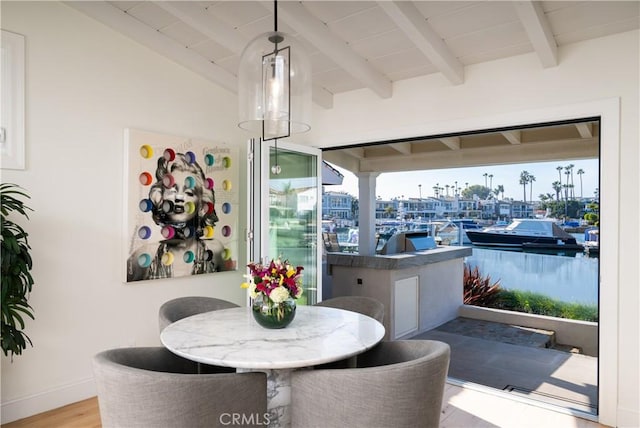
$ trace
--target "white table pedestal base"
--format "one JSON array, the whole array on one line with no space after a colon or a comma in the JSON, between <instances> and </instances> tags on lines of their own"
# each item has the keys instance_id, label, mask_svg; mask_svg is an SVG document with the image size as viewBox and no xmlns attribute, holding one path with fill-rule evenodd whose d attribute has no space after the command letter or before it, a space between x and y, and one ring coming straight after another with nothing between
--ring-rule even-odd
<instances>
[{"instance_id":1,"label":"white table pedestal base","mask_svg":"<svg viewBox=\"0 0 640 428\"><path fill-rule=\"evenodd\" d=\"M247 369L237 369L237 373L259 371L267 374L267 411L269 415L269 428L287 428L291 427L291 374L292 370L288 369L273 369L257 370Z\"/></svg>"}]
</instances>

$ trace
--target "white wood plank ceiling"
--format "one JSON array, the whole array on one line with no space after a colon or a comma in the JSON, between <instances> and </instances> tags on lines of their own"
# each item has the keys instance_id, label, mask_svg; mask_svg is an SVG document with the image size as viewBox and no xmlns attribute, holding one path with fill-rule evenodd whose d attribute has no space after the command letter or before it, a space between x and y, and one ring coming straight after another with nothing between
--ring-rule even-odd
<instances>
[{"instance_id":1,"label":"white wood plank ceiling","mask_svg":"<svg viewBox=\"0 0 640 428\"><path fill-rule=\"evenodd\" d=\"M302 1L279 1L278 6L278 29L299 37L311 56L314 102L325 108L331 108L334 94L367 87L382 99L393 96L393 82L440 72L452 86L464 83L466 66L487 61L534 52L538 55L540 68L558 66L558 46L640 28L640 2L633 1ZM68 1L67 5L80 11L232 92L237 92L237 74L240 55L248 42L259 34L273 29L273 1ZM449 146L459 144L454 141L443 142Z\"/></svg>"}]
</instances>

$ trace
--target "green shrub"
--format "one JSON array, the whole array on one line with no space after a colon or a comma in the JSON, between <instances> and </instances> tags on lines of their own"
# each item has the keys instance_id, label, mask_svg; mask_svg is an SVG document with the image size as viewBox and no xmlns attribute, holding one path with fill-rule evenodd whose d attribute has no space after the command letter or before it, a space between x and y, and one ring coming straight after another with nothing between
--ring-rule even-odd
<instances>
[{"instance_id":1,"label":"green shrub","mask_svg":"<svg viewBox=\"0 0 640 428\"><path fill-rule=\"evenodd\" d=\"M500 309L568 319L594 322L598 322L598 310L597 305L586 305L575 303L562 302L541 294L530 292L514 290L502 290L497 298L490 307Z\"/></svg>"}]
</instances>

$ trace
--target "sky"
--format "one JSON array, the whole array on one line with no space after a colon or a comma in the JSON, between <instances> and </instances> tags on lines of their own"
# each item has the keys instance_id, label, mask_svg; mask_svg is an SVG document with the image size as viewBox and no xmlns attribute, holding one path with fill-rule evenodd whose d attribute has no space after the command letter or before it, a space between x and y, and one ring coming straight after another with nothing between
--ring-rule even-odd
<instances>
[{"instance_id":1,"label":"sky","mask_svg":"<svg viewBox=\"0 0 640 428\"><path fill-rule=\"evenodd\" d=\"M539 200L539 195L549 193L556 196L551 183L560 179L556 167L574 164L573 177L575 197L581 197L580 178L576 173L579 169L583 169L582 182L582 194L585 198L594 196L595 189L599 187L598 159L589 160L573 160L505 165L457 168L436 170L387 173L380 174L377 179L376 195L386 200L396 197L414 198L434 196L433 188L438 182L440 187L444 187L448 183L452 188L456 180L460 188L464 189L465 183L485 186L485 178L483 174L493 174L492 189L500 185L504 185L504 197L519 200L523 200L523 187L519 182L521 171L527 171L535 177L533 184L533 200ZM358 181L354 174L337 166L332 165L345 176L342 185L325 186L327 191L343 191L354 196L358 196ZM526 197L529 201L530 188L527 184ZM567 180L563 170L562 175L562 184ZM487 176L486 186L490 186L490 180ZM445 189L442 194L447 194ZM448 194L453 194L451 189Z\"/></svg>"}]
</instances>

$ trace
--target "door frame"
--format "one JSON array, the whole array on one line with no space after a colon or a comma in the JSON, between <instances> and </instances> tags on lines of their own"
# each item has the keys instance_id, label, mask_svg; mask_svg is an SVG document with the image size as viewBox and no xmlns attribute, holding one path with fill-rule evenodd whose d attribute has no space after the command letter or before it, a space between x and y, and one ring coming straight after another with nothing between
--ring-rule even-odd
<instances>
[{"instance_id":1,"label":"door frame","mask_svg":"<svg viewBox=\"0 0 640 428\"><path fill-rule=\"evenodd\" d=\"M253 139L248 142L248 175L247 179L248 187L248 205L247 261L259 261L268 254L268 240L269 228L262 225L269 224L270 215L269 206L270 150L275 147L275 141L261 141L257 139ZM322 301L322 253L321 248L322 190L322 150L315 148L277 141L278 150L300 153L316 157L317 184L316 229L316 267L315 272L317 288L316 293L317 301Z\"/></svg>"}]
</instances>

